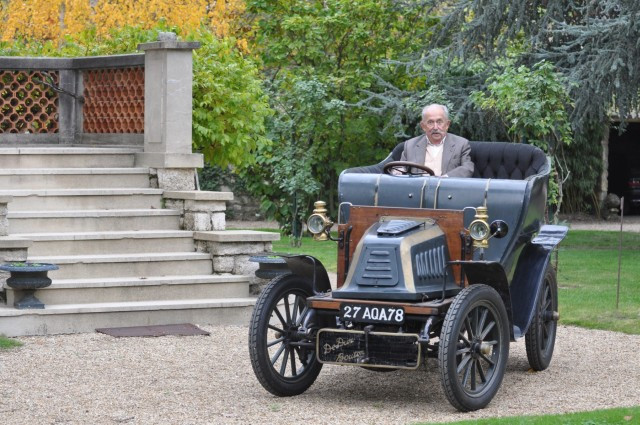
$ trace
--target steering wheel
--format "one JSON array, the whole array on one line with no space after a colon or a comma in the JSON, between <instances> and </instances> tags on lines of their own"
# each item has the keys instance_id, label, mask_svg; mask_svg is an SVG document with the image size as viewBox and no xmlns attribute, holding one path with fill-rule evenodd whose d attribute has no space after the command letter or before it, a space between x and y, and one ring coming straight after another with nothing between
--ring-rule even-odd
<instances>
[{"instance_id":1,"label":"steering wheel","mask_svg":"<svg viewBox=\"0 0 640 425\"><path fill-rule=\"evenodd\" d=\"M393 161L384 165L383 169L383 173L393 175L422 175L427 174L431 176L435 175L434 171L428 167L422 164L405 161ZM411 168L417 168L422 172L413 172Z\"/></svg>"}]
</instances>

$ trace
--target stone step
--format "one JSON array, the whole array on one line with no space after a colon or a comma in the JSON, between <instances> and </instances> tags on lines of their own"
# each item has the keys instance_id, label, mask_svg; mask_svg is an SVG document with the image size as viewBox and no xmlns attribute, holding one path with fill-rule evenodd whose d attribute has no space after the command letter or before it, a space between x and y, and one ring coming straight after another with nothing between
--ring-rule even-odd
<instances>
[{"instance_id":1,"label":"stone step","mask_svg":"<svg viewBox=\"0 0 640 425\"><path fill-rule=\"evenodd\" d=\"M98 148L64 147L57 147L12 147L0 148L0 168L41 168L45 166L51 168L115 168L134 167L135 153L142 149L120 148Z\"/></svg>"},{"instance_id":2,"label":"stone step","mask_svg":"<svg viewBox=\"0 0 640 425\"><path fill-rule=\"evenodd\" d=\"M28 261L40 263L52 263L59 266L59 270L49 272L49 277L53 279L70 279L116 277L138 277L161 276L191 275L196 274L200 275L211 274L213 270L210 254L197 252L164 252L162 253L125 254L62 256L28 256Z\"/></svg>"},{"instance_id":3,"label":"stone step","mask_svg":"<svg viewBox=\"0 0 640 425\"><path fill-rule=\"evenodd\" d=\"M0 169L0 188L7 189L62 189L85 188L149 188L149 168L44 168L22 169L12 168L10 169Z\"/></svg>"},{"instance_id":4,"label":"stone step","mask_svg":"<svg viewBox=\"0 0 640 425\"><path fill-rule=\"evenodd\" d=\"M127 231L67 233L28 233L19 235L23 238L33 241L28 252L30 256L49 255L53 252L57 255L89 255L105 253L134 253L157 252L190 252L195 251L193 232L176 230L151 230L147 231Z\"/></svg>"},{"instance_id":5,"label":"stone step","mask_svg":"<svg viewBox=\"0 0 640 425\"><path fill-rule=\"evenodd\" d=\"M68 210L126 209L162 208L162 196L163 190L147 188L110 188L108 189L38 189L0 190L0 196L11 196L12 200L9 204L9 211L13 212L37 210L37 211Z\"/></svg>"},{"instance_id":6,"label":"stone step","mask_svg":"<svg viewBox=\"0 0 640 425\"><path fill-rule=\"evenodd\" d=\"M179 229L180 212L174 210L160 209L133 209L119 210L50 211L20 211L14 212L10 210L7 216L9 220L9 234L38 233L56 233L61 231L72 232L123 231L169 229Z\"/></svg>"},{"instance_id":7,"label":"stone step","mask_svg":"<svg viewBox=\"0 0 640 425\"><path fill-rule=\"evenodd\" d=\"M117 302L111 303L65 304L48 306L40 310L22 310L0 305L0 333L9 337L32 335L45 335L94 332L96 328L134 326L142 326L187 323L207 325L246 325L249 321L256 298L216 298L214 299L194 299L184 300Z\"/></svg>"},{"instance_id":8,"label":"stone step","mask_svg":"<svg viewBox=\"0 0 640 425\"><path fill-rule=\"evenodd\" d=\"M110 277L90 279L53 279L51 286L37 290L36 297L48 307L59 304L108 303L125 301L161 301L185 299L203 299L243 297L249 297L249 277L240 275L186 275L182 276L153 276L145 278L120 278ZM12 306L16 298L21 299L20 292L7 287L7 305Z\"/></svg>"}]
</instances>

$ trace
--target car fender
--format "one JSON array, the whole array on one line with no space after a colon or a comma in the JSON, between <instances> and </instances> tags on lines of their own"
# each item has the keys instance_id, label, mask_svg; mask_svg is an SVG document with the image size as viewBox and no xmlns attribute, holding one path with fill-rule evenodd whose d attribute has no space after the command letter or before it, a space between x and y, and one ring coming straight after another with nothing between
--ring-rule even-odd
<instances>
[{"instance_id":1,"label":"car fender","mask_svg":"<svg viewBox=\"0 0 640 425\"><path fill-rule=\"evenodd\" d=\"M300 255L278 254L271 254L282 257L285 261L289 270L294 274L304 277L308 277L312 281L314 292L319 293L330 291L331 287L330 280L326 269L319 259L309 255Z\"/></svg>"},{"instance_id":2,"label":"car fender","mask_svg":"<svg viewBox=\"0 0 640 425\"><path fill-rule=\"evenodd\" d=\"M516 339L525 335L533 319L541 287L544 281L545 271L550 261L552 251L567 234L568 228L564 226L544 225L537 236L525 246L520 255L510 287L511 303L513 309L514 335Z\"/></svg>"},{"instance_id":3,"label":"car fender","mask_svg":"<svg viewBox=\"0 0 640 425\"><path fill-rule=\"evenodd\" d=\"M477 284L484 284L489 286L496 290L500 296L506 309L510 326L510 336L512 340L514 339L513 318L509 284L504 268L499 262L491 261L452 261L451 264L456 265L461 265L465 275L470 285Z\"/></svg>"}]
</instances>

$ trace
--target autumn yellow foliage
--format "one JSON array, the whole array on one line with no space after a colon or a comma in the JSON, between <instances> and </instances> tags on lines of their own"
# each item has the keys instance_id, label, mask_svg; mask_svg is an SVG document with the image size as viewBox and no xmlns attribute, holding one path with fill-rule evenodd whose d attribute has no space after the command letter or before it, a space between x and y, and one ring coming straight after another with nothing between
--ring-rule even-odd
<instances>
[{"instance_id":1,"label":"autumn yellow foliage","mask_svg":"<svg viewBox=\"0 0 640 425\"><path fill-rule=\"evenodd\" d=\"M95 28L98 35L107 35L110 29L129 25L147 29L154 27L158 21L162 20L171 26L176 26L186 31L196 28L201 24L207 25L220 37L231 35L240 35L234 33L238 28L234 23L244 11L245 6L243 0L96 0L0 0L0 40L9 41L19 38L27 40L53 41L57 42L66 37L72 37L86 29Z\"/></svg>"}]
</instances>

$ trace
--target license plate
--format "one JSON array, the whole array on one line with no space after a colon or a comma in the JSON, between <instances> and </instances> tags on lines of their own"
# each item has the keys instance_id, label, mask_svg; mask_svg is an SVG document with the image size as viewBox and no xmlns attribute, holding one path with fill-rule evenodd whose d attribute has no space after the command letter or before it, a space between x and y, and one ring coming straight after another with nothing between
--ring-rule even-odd
<instances>
[{"instance_id":1,"label":"license plate","mask_svg":"<svg viewBox=\"0 0 640 425\"><path fill-rule=\"evenodd\" d=\"M349 303L342 303L340 307L341 316L344 320L356 322L373 323L377 323L397 325L403 324L405 319L404 307L384 305L372 305Z\"/></svg>"}]
</instances>

